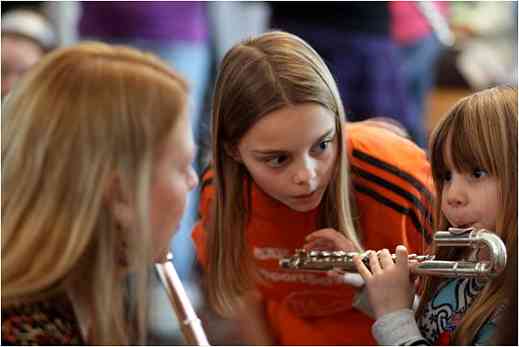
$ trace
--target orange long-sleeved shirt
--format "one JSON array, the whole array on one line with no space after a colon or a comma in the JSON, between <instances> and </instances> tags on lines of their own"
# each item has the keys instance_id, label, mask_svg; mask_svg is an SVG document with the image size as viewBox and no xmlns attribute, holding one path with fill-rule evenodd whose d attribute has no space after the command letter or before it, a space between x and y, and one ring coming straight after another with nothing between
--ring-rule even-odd
<instances>
[{"instance_id":1,"label":"orange long-sleeved shirt","mask_svg":"<svg viewBox=\"0 0 519 347\"><path fill-rule=\"evenodd\" d=\"M306 236L317 229L318 208L312 211L303 213L292 210L285 205L267 195L257 185L252 186L252 215L247 226L247 239L260 275L266 284L257 284L257 288L263 296L269 323L279 344L284 345L369 345L375 343L370 331L373 320L351 306L355 289L323 274L286 271L278 268L278 261L303 245ZM347 148L352 177L353 192L357 206L357 212L362 232L362 244L367 249L393 249L399 244L405 244L411 252L423 253L431 234L430 224L432 179L430 175L430 168L423 151L409 141L387 130L361 123L346 125ZM201 221L194 227L193 236L199 261L203 264L207 264L206 240L204 227L216 189L210 183L213 174L210 170L204 177L200 205Z\"/></svg>"}]
</instances>

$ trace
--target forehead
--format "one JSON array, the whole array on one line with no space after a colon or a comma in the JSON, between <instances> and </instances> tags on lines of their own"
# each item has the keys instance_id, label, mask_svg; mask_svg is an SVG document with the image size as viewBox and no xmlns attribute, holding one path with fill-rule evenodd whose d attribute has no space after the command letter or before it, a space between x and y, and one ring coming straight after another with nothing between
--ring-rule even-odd
<instances>
[{"instance_id":1,"label":"forehead","mask_svg":"<svg viewBox=\"0 0 519 347\"><path fill-rule=\"evenodd\" d=\"M333 113L321 105L313 103L306 103L298 105L287 106L268 114L258 121L245 135L242 139L241 144L256 149L263 148L282 149L291 150L310 143L316 140L329 130L335 128L335 118Z\"/></svg>"},{"instance_id":2,"label":"forehead","mask_svg":"<svg viewBox=\"0 0 519 347\"><path fill-rule=\"evenodd\" d=\"M492 173L490 162L484 158L482 145L474 138L475 134L467 134L465 131L465 136L458 136L455 131L451 130L446 137L442 144L441 155L436 158L437 162L433 164L442 170L446 169L459 171L462 172L469 172L476 168L486 169L490 169Z\"/></svg>"}]
</instances>

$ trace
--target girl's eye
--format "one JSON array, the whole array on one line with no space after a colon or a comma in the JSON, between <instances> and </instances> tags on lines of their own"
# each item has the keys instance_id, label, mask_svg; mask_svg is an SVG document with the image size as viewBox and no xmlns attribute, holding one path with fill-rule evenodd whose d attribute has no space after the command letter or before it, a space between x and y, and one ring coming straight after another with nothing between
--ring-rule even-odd
<instances>
[{"instance_id":1,"label":"girl's eye","mask_svg":"<svg viewBox=\"0 0 519 347\"><path fill-rule=\"evenodd\" d=\"M286 155L281 155L275 157L267 158L265 161L269 167L278 168L283 166L286 162L288 158Z\"/></svg>"},{"instance_id":2,"label":"girl's eye","mask_svg":"<svg viewBox=\"0 0 519 347\"><path fill-rule=\"evenodd\" d=\"M474 178L479 179L479 178L488 176L488 172L486 170L477 168L473 170L472 175Z\"/></svg>"},{"instance_id":3,"label":"girl's eye","mask_svg":"<svg viewBox=\"0 0 519 347\"><path fill-rule=\"evenodd\" d=\"M452 178L452 172L450 171L446 171L443 175L443 180L446 182L450 182Z\"/></svg>"},{"instance_id":4,"label":"girl's eye","mask_svg":"<svg viewBox=\"0 0 519 347\"><path fill-rule=\"evenodd\" d=\"M333 140L324 140L318 144L314 150L315 153L321 153L325 151L329 146L332 141Z\"/></svg>"}]
</instances>

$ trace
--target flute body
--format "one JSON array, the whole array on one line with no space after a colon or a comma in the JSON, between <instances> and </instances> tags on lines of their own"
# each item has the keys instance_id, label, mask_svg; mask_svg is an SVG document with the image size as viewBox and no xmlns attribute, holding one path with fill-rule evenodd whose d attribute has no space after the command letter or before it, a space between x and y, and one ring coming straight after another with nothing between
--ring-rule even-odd
<instances>
[{"instance_id":1,"label":"flute body","mask_svg":"<svg viewBox=\"0 0 519 347\"><path fill-rule=\"evenodd\" d=\"M464 229L451 228L447 231L439 231L435 233L434 239L438 247L469 247L476 248L487 247L490 254L490 259L473 262L464 260L456 261L436 260L434 256L412 254L408 256L411 265L410 270L413 274L447 277L472 277L485 278L498 276L504 269L506 265L506 247L500 238L493 233L486 230L476 230L472 228ZM346 272L357 272L356 267L353 262L353 256L359 254L365 265L369 268L368 252L360 253L352 253L340 251L309 251L299 248L294 255L280 260L279 264L281 268L292 270L323 272L336 269ZM395 255L391 256L395 259Z\"/></svg>"},{"instance_id":2,"label":"flute body","mask_svg":"<svg viewBox=\"0 0 519 347\"><path fill-rule=\"evenodd\" d=\"M157 271L175 312L178 320L181 331L188 345L210 346L200 320L196 314L192 305L186 293L178 275L171 261L172 257L170 253L166 262L154 265Z\"/></svg>"}]
</instances>

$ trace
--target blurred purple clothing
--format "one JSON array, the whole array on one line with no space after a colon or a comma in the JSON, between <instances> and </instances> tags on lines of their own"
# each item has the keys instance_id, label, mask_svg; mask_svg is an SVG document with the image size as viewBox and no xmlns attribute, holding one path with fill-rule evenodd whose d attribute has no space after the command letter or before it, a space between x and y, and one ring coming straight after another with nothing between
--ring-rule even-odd
<instances>
[{"instance_id":1,"label":"blurred purple clothing","mask_svg":"<svg viewBox=\"0 0 519 347\"><path fill-rule=\"evenodd\" d=\"M387 117L395 119L409 129L413 126L406 100L406 92L403 77L400 72L400 62L397 45L390 38L390 14L387 2L363 2L351 1L329 2L301 2L295 7L292 2L270 2L272 9L272 27L288 31L299 36L309 43L319 54L329 67L332 74L336 80L345 109L349 111L347 117L348 121L358 121L374 117Z\"/></svg>"},{"instance_id":2,"label":"blurred purple clothing","mask_svg":"<svg viewBox=\"0 0 519 347\"><path fill-rule=\"evenodd\" d=\"M129 39L137 38L151 40L170 40L194 42L206 41L208 34L206 7L205 2L183 2L137 1L133 2L127 1L103 1L87 2L81 2L82 14L79 26L80 36L87 37Z\"/></svg>"}]
</instances>

